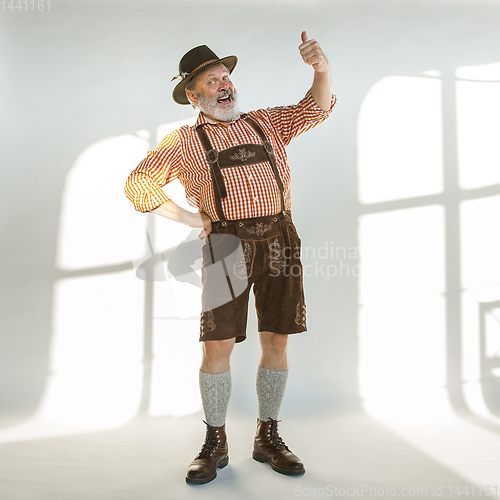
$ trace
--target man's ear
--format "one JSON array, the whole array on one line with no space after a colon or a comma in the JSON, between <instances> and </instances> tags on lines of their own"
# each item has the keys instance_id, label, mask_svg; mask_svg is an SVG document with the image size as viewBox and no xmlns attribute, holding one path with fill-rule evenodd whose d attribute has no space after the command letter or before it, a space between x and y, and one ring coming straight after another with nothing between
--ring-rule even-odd
<instances>
[{"instance_id":1,"label":"man's ear","mask_svg":"<svg viewBox=\"0 0 500 500\"><path fill-rule=\"evenodd\" d=\"M195 92L191 90L187 89L186 90L186 94L191 103L197 105L197 96Z\"/></svg>"}]
</instances>

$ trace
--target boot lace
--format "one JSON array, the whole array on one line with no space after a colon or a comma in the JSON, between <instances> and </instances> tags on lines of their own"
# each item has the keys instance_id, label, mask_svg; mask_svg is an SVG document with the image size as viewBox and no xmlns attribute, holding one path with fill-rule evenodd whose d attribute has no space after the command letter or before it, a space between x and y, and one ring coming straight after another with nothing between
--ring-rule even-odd
<instances>
[{"instance_id":1,"label":"boot lace","mask_svg":"<svg viewBox=\"0 0 500 500\"><path fill-rule=\"evenodd\" d=\"M204 421L207 426L206 435L205 441L200 452L197 457L198 459L202 454L207 454L212 455L220 442L218 431L216 431L214 427L211 426Z\"/></svg>"},{"instance_id":2,"label":"boot lace","mask_svg":"<svg viewBox=\"0 0 500 500\"><path fill-rule=\"evenodd\" d=\"M290 451L288 447L285 443L283 439L279 436L278 431L278 422L280 422L280 420L276 420L270 419L271 420L271 424L269 430L268 436L270 441L276 448L278 451L283 446L286 450Z\"/></svg>"}]
</instances>

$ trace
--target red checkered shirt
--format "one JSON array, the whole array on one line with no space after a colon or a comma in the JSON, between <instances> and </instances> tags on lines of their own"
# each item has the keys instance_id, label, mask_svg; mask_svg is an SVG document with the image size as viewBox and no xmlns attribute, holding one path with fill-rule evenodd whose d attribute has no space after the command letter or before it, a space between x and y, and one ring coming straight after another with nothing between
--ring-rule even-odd
<instances>
[{"instance_id":1,"label":"red checkered shirt","mask_svg":"<svg viewBox=\"0 0 500 500\"><path fill-rule=\"evenodd\" d=\"M161 188L178 177L185 190L187 200L190 205L206 213L214 221L219 220L216 209L209 165L206 159L206 153L195 129L199 124L205 124L204 128L214 148L219 151L246 143L262 144L259 136L249 123L239 117L226 126L211 120L200 113L195 126L184 126L167 135L153 151L149 151L147 156L129 176L125 188L125 194L133 203L136 210L144 212L153 210L170 199ZM277 167L284 186L285 209L291 209L290 185L291 177L285 148L293 138L323 122L329 117L337 98L332 95L330 110L324 111L317 105L309 91L297 105L285 106L252 111L247 114L258 122L273 146ZM281 210L279 190L270 163L265 163L221 169L228 196L221 201L225 216L229 220L258 217L277 213Z\"/></svg>"}]
</instances>

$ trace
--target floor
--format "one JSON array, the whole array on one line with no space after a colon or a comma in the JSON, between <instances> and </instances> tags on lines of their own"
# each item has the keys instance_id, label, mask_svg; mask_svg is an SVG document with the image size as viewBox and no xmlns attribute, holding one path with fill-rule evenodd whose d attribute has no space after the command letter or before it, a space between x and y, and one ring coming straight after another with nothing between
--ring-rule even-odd
<instances>
[{"instance_id":1,"label":"floor","mask_svg":"<svg viewBox=\"0 0 500 500\"><path fill-rule=\"evenodd\" d=\"M478 496L500 497L496 489L500 484L500 434L457 418L423 424L389 424L379 422L363 414L332 414L282 420L279 432L290 447L304 461L307 474L298 478L283 476L251 458L252 441L256 421L245 415L229 414L227 424L230 452L230 465L219 471L217 478L209 484L198 486L187 485L184 479L186 467L198 452L204 437L204 426L201 413L178 418L135 419L116 429L98 432L83 432L78 434L74 431L44 432L40 423L29 424L22 433L7 425L0 429L0 500L87 500L232 499L287 499L307 496L340 498L361 497L380 498L436 496L447 498ZM31 424L31 434L26 431Z\"/></svg>"}]
</instances>

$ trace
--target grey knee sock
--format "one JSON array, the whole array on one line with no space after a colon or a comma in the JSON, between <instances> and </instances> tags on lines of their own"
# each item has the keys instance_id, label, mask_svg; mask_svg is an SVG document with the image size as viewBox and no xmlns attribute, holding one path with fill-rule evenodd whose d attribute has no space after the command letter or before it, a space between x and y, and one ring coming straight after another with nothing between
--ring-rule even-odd
<instances>
[{"instance_id":1,"label":"grey knee sock","mask_svg":"<svg viewBox=\"0 0 500 500\"><path fill-rule=\"evenodd\" d=\"M211 374L200 371L199 378L201 396L205 415L205 420L209 426L219 427L225 424L228 404L231 392L231 377L230 368L226 371L218 374Z\"/></svg>"},{"instance_id":2,"label":"grey knee sock","mask_svg":"<svg viewBox=\"0 0 500 500\"><path fill-rule=\"evenodd\" d=\"M256 385L259 408L259 420L266 421L270 418L277 420L279 412L286 388L288 374L288 370L284 371L270 370L259 365L257 374Z\"/></svg>"}]
</instances>

